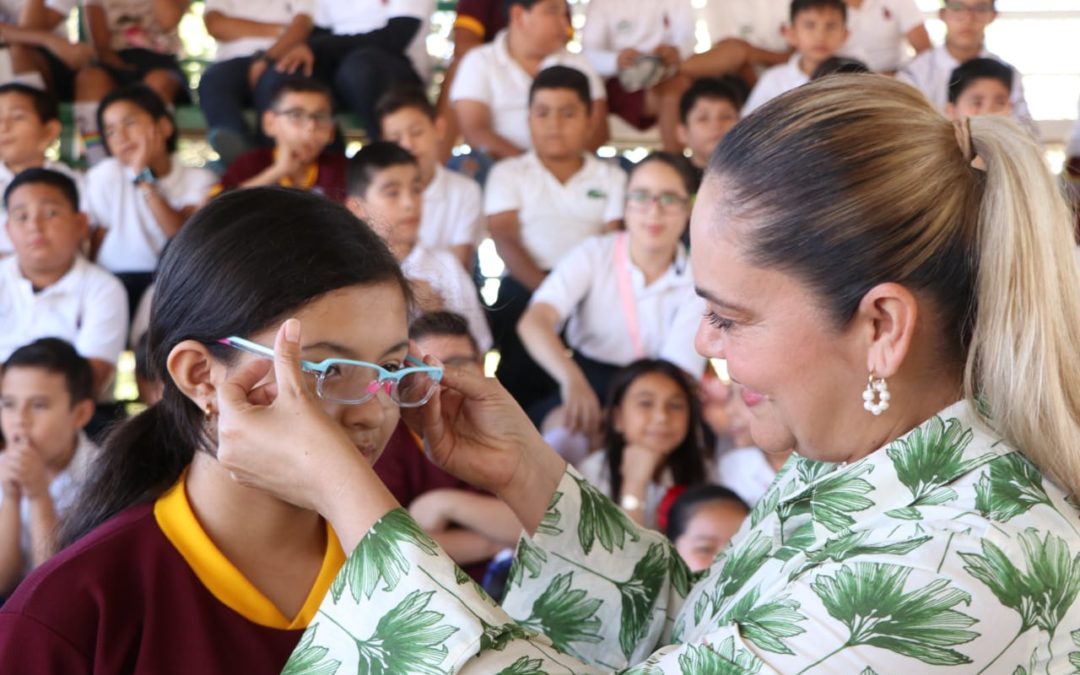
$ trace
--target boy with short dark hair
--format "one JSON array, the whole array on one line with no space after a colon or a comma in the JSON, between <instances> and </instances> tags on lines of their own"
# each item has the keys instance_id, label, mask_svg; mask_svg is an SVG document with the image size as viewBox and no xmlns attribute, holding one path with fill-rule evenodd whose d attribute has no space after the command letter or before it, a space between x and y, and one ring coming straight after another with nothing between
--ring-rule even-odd
<instances>
[{"instance_id":1,"label":"boy with short dark hair","mask_svg":"<svg viewBox=\"0 0 1080 675\"><path fill-rule=\"evenodd\" d=\"M699 184L713 151L724 136L739 120L740 110L746 95L733 78L722 78L703 78L696 80L681 98L679 107L680 121L677 131L679 142L691 151L690 160L695 170Z\"/></svg>"},{"instance_id":2,"label":"boy with short dark hair","mask_svg":"<svg viewBox=\"0 0 1080 675\"><path fill-rule=\"evenodd\" d=\"M112 274L83 258L79 251L88 234L87 216L78 210L78 193L71 178L52 170L38 168L24 170L10 184L3 196L8 214L6 226L16 254L0 262L0 359L7 359L15 349L36 339L48 336L60 337L74 344L79 353L90 361L94 376L94 393L100 393L111 379L118 358L125 345L128 322L128 301L123 286Z\"/></svg>"},{"instance_id":3,"label":"boy with short dark hair","mask_svg":"<svg viewBox=\"0 0 1080 675\"><path fill-rule=\"evenodd\" d=\"M998 16L994 0L943 0L939 15L946 28L945 43L921 54L900 70L897 75L898 79L918 88L938 110L945 112L949 93L949 85L954 70L963 63L975 58L988 58L1007 63L985 48L985 31ZM1033 124L1023 92L1021 77L1017 76L1013 80L1010 97L1013 117L1033 128Z\"/></svg>"},{"instance_id":4,"label":"boy with short dark hair","mask_svg":"<svg viewBox=\"0 0 1080 675\"><path fill-rule=\"evenodd\" d=\"M616 164L600 160L587 151L591 102L587 76L574 68L556 65L539 72L530 88L528 119L534 150L496 164L489 175L485 191L485 212L488 218L488 228L506 268L492 312L492 329L501 354L498 377L523 406L545 397L553 384L525 352L515 329L532 293L562 257L585 239L617 228L623 216L626 175Z\"/></svg>"},{"instance_id":5,"label":"boy with short dark hair","mask_svg":"<svg viewBox=\"0 0 1080 675\"><path fill-rule=\"evenodd\" d=\"M262 115L263 132L276 143L274 148L257 148L240 155L228 168L218 184L211 191L212 196L229 189L274 185L304 189L320 193L336 201L343 201L345 197L345 159L343 154L330 148L335 134L332 94L327 86L313 79L297 76L285 80L272 97L269 108Z\"/></svg>"},{"instance_id":6,"label":"boy with short dark hair","mask_svg":"<svg viewBox=\"0 0 1080 675\"><path fill-rule=\"evenodd\" d=\"M820 64L837 53L843 46L848 36L847 23L847 6L844 0L791 0L790 23L784 27L784 34L794 53L786 64L773 67L764 73L751 93L742 111L744 116L749 114L770 100L809 81L812 75Z\"/></svg>"},{"instance_id":7,"label":"boy with short dark hair","mask_svg":"<svg viewBox=\"0 0 1080 675\"><path fill-rule=\"evenodd\" d=\"M10 82L0 85L0 192L6 189L16 174L27 168L43 167L61 172L70 177L81 191L82 177L64 164L46 159L45 151L59 136L61 129L58 104L55 97L39 89L18 82ZM0 228L0 257L13 253L13 248L4 231ZM5 216L0 208L0 219Z\"/></svg>"},{"instance_id":8,"label":"boy with short dark hair","mask_svg":"<svg viewBox=\"0 0 1080 675\"><path fill-rule=\"evenodd\" d=\"M25 574L51 557L57 550L56 532L59 518L97 450L82 431L94 412L92 372L88 361L80 356L70 344L57 338L44 338L15 350L0 369L0 428L7 445L0 455L0 594L9 591Z\"/></svg>"},{"instance_id":9,"label":"boy with short dark hair","mask_svg":"<svg viewBox=\"0 0 1080 675\"><path fill-rule=\"evenodd\" d=\"M471 272L475 251L483 232L482 191L475 180L444 168L439 159L440 147L445 140L446 127L445 120L440 117L422 89L416 88L397 88L385 94L376 105L376 119L383 139L396 143L411 153L417 159L423 190L423 214L419 234L419 244L430 249L448 249L459 259L466 270Z\"/></svg>"},{"instance_id":10,"label":"boy with short dark hair","mask_svg":"<svg viewBox=\"0 0 1080 675\"><path fill-rule=\"evenodd\" d=\"M1011 67L997 60L988 58L976 58L962 64L954 70L949 83L949 99L945 111L948 116L955 119L988 114L1009 115L1012 111L1011 93L1015 74Z\"/></svg>"},{"instance_id":11,"label":"boy with short dark hair","mask_svg":"<svg viewBox=\"0 0 1080 675\"><path fill-rule=\"evenodd\" d=\"M379 141L366 145L349 160L346 206L358 217L366 221L387 243L391 251L400 263L404 275L413 285L420 309L427 311L445 308L465 315L469 320L471 332L475 335L484 351L491 347L490 334L475 285L453 254L444 249L430 249L420 245L418 233L422 216L422 189L418 162L408 151L394 143Z\"/></svg>"}]
</instances>

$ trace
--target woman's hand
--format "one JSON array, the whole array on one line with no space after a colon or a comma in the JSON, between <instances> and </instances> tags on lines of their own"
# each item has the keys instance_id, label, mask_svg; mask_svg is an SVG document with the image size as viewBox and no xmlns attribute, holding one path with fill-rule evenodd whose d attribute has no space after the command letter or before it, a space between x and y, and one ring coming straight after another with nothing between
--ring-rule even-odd
<instances>
[{"instance_id":1,"label":"woman's hand","mask_svg":"<svg viewBox=\"0 0 1080 675\"><path fill-rule=\"evenodd\" d=\"M565 470L565 462L548 446L517 403L498 382L459 368L446 368L438 394L422 408L402 409L402 417L412 429L424 437L426 452L435 463L457 477L494 494L508 504L529 531L535 530ZM442 366L436 359L428 356L425 360L429 365Z\"/></svg>"}]
</instances>

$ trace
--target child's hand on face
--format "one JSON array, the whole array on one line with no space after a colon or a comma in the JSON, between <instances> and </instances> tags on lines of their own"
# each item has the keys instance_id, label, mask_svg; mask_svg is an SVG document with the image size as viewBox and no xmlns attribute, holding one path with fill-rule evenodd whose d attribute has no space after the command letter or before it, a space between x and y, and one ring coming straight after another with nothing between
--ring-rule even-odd
<instances>
[{"instance_id":1,"label":"child's hand on face","mask_svg":"<svg viewBox=\"0 0 1080 675\"><path fill-rule=\"evenodd\" d=\"M8 456L6 462L10 469L10 474L19 487L23 496L30 500L34 500L48 495L49 478L47 469L40 455L25 436L15 436L9 448L3 453Z\"/></svg>"},{"instance_id":2,"label":"child's hand on face","mask_svg":"<svg viewBox=\"0 0 1080 675\"><path fill-rule=\"evenodd\" d=\"M283 176L293 176L297 174L302 170L304 163L301 153L298 149L280 144L275 155L274 164L275 169Z\"/></svg>"},{"instance_id":3,"label":"child's hand on face","mask_svg":"<svg viewBox=\"0 0 1080 675\"><path fill-rule=\"evenodd\" d=\"M643 487L649 484L660 467L667 460L667 454L641 444L628 444L624 447L621 470L624 484L628 486L638 486Z\"/></svg>"},{"instance_id":4,"label":"child's hand on face","mask_svg":"<svg viewBox=\"0 0 1080 675\"><path fill-rule=\"evenodd\" d=\"M8 451L0 452L0 486L3 490L5 498L13 498L18 499L21 494L21 489L14 470L14 466L10 460L12 452Z\"/></svg>"},{"instance_id":5,"label":"child's hand on face","mask_svg":"<svg viewBox=\"0 0 1080 675\"><path fill-rule=\"evenodd\" d=\"M131 167L137 174L148 168L155 157L158 157L166 153L166 139L157 126L152 124L148 132L148 136L144 139L137 149L133 157Z\"/></svg>"}]
</instances>

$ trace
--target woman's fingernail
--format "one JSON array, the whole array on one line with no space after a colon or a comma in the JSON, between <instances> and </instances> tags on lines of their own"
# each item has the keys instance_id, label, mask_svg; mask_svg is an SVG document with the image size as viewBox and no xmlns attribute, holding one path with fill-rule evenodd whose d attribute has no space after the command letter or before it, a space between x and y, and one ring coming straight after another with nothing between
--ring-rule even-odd
<instances>
[{"instance_id":1,"label":"woman's fingernail","mask_svg":"<svg viewBox=\"0 0 1080 675\"><path fill-rule=\"evenodd\" d=\"M298 343L300 338L300 322L296 319L288 319L285 323L285 338L287 342Z\"/></svg>"}]
</instances>

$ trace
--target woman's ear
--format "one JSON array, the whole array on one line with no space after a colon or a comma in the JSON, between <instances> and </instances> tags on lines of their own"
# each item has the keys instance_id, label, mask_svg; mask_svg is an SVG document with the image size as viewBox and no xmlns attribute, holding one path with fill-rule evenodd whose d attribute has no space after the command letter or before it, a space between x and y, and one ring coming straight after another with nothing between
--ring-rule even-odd
<instances>
[{"instance_id":1,"label":"woman's ear","mask_svg":"<svg viewBox=\"0 0 1080 675\"><path fill-rule=\"evenodd\" d=\"M191 400L201 409L206 409L207 404L216 400L216 387L215 383L218 379L218 371L224 372L224 365L212 357L206 345L194 340L184 340L172 348L167 359L167 369L171 378L181 392Z\"/></svg>"},{"instance_id":2,"label":"woman's ear","mask_svg":"<svg viewBox=\"0 0 1080 675\"><path fill-rule=\"evenodd\" d=\"M919 319L919 305L915 296L904 286L891 282L877 285L865 294L859 305L856 317L864 327L868 336L867 369L878 377L887 378L895 375L909 354Z\"/></svg>"}]
</instances>

